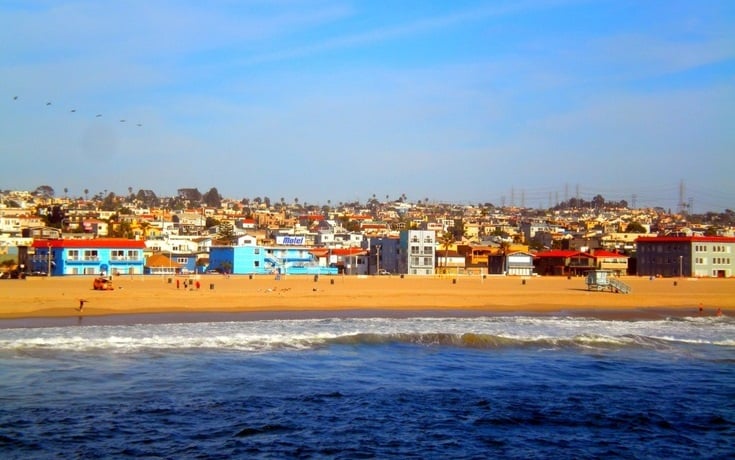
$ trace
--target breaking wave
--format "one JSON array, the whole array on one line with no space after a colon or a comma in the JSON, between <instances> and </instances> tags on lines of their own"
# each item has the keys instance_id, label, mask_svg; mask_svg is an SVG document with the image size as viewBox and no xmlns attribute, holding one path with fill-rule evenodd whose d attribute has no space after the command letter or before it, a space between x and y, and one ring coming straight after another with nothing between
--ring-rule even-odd
<instances>
[{"instance_id":1,"label":"breaking wave","mask_svg":"<svg viewBox=\"0 0 735 460\"><path fill-rule=\"evenodd\" d=\"M514 316L509 317L455 318L336 318L312 320L282 320L93 326L6 329L0 332L0 351L30 352L37 351L118 352L122 353L155 350L219 349L236 351L259 352L277 350L300 350L331 346L365 346L387 344L403 344L480 349L528 348L533 349L600 349L633 348L663 350L684 346L708 345L735 347L735 322L729 319L678 318L655 321L616 321L580 318Z\"/></svg>"}]
</instances>

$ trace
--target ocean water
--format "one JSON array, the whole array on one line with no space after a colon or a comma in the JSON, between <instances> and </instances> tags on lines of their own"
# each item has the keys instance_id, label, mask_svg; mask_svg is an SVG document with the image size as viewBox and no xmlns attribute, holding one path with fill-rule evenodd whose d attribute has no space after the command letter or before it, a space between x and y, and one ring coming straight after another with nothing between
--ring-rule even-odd
<instances>
[{"instance_id":1,"label":"ocean water","mask_svg":"<svg viewBox=\"0 0 735 460\"><path fill-rule=\"evenodd\" d=\"M0 454L3 459L86 458L351 458L733 458L735 454L735 319L727 317L609 320L560 316L530 316L265 319L232 315L218 319L175 321L174 317L157 317L136 323L138 317L94 324L92 319L31 326L10 321L0 323Z\"/></svg>"}]
</instances>

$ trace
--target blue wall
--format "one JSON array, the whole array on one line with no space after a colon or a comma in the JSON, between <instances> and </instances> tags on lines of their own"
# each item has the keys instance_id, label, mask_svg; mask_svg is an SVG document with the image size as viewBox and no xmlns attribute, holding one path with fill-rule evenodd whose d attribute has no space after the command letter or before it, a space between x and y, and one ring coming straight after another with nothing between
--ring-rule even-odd
<instances>
[{"instance_id":1,"label":"blue wall","mask_svg":"<svg viewBox=\"0 0 735 460\"><path fill-rule=\"evenodd\" d=\"M252 246L224 247L210 247L210 270L222 270L229 265L231 274L271 274L278 272L285 274L321 274L325 275L337 274L337 267L324 267L318 266L316 258L305 247L274 247Z\"/></svg>"}]
</instances>

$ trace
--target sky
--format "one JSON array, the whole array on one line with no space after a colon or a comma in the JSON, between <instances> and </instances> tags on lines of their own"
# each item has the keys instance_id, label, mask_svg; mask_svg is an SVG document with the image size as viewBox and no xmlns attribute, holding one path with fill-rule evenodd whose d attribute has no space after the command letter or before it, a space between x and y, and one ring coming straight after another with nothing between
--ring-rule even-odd
<instances>
[{"instance_id":1,"label":"sky","mask_svg":"<svg viewBox=\"0 0 735 460\"><path fill-rule=\"evenodd\" d=\"M408 201L483 203L545 208L572 197L626 200L630 206L676 208L685 201L694 213L735 209L735 1L550 0L514 1L345 0L89 1L0 0L0 190L31 190L46 184L60 195L80 196L152 189L158 196L173 196L179 188L198 188L203 194L214 187L226 198L268 197L273 201L319 204L406 197Z\"/></svg>"}]
</instances>

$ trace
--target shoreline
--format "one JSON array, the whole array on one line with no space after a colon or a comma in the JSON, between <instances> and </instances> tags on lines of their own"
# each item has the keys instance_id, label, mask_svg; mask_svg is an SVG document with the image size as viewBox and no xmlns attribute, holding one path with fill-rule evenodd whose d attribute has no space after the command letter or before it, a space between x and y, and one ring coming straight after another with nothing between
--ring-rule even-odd
<instances>
[{"instance_id":1,"label":"shoreline","mask_svg":"<svg viewBox=\"0 0 735 460\"><path fill-rule=\"evenodd\" d=\"M588 291L583 277L465 277L333 276L311 277L292 275L277 280L272 276L247 276L201 275L195 279L200 282L184 290L183 284L189 277L155 277L135 275L114 277L113 282L115 289L110 291L96 291L92 289L93 276L31 277L24 280L3 280L0 284L0 329L11 323L50 323L54 319L83 318L86 324L103 321L88 319L94 317L121 317L105 322L144 320L149 323L163 317L176 321L197 317L199 321L230 316L245 319L269 319L388 316L392 317L517 315L548 316L585 316L606 319L648 319L665 317L712 316L719 310L726 316L735 312L735 279L659 278L621 277L633 289L630 294ZM81 299L85 301L82 313L77 309Z\"/></svg>"}]
</instances>

